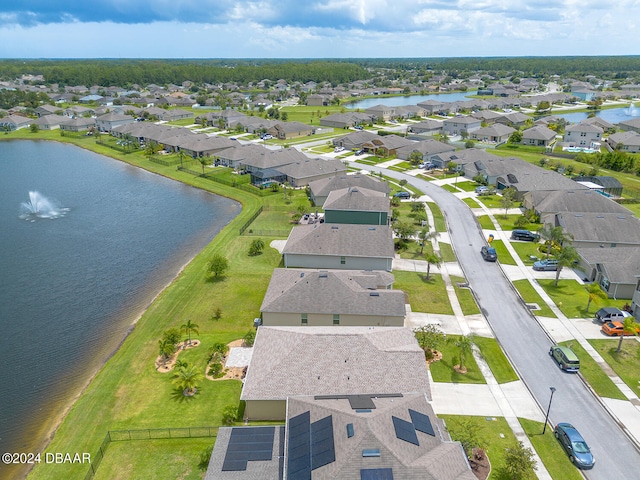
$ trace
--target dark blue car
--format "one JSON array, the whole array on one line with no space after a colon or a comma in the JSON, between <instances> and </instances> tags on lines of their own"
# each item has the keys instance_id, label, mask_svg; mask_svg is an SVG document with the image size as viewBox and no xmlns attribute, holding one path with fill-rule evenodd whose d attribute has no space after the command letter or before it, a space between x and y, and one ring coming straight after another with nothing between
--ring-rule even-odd
<instances>
[{"instance_id":1,"label":"dark blue car","mask_svg":"<svg viewBox=\"0 0 640 480\"><path fill-rule=\"evenodd\" d=\"M576 467L586 469L591 468L595 465L595 460L587 444L577 429L568 423L560 423L555 426L554 432L555 436L559 441L569 456L570 460Z\"/></svg>"}]
</instances>

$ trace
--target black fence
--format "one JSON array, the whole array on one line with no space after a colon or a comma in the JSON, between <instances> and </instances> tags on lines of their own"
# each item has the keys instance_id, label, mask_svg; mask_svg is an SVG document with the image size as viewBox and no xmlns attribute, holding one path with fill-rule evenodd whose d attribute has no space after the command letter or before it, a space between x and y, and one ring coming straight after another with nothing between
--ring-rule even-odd
<instances>
[{"instance_id":1,"label":"black fence","mask_svg":"<svg viewBox=\"0 0 640 480\"><path fill-rule=\"evenodd\" d=\"M234 181L229 180L213 174L207 173L203 173L200 171L193 170L184 166L178 166L178 170L209 180L228 186L232 187L263 197L277 194L280 192L275 192L267 188L262 189L249 184L240 184Z\"/></svg>"},{"instance_id":2,"label":"black fence","mask_svg":"<svg viewBox=\"0 0 640 480\"><path fill-rule=\"evenodd\" d=\"M174 439L216 437L218 432L218 427L188 427L184 428L141 429L137 430L124 430L108 431L98 451L92 458L89 470L85 476L85 480L92 480L94 477L108 449L109 445L113 442L139 440Z\"/></svg>"}]
</instances>

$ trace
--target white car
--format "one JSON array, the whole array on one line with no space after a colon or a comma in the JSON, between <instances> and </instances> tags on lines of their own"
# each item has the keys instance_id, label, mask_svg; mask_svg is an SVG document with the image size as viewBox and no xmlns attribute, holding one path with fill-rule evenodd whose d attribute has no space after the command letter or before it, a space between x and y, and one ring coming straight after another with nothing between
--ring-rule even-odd
<instances>
[{"instance_id":1,"label":"white car","mask_svg":"<svg viewBox=\"0 0 640 480\"><path fill-rule=\"evenodd\" d=\"M337 153L343 151L344 151L345 148L341 146L337 146L339 147L335 147L334 152Z\"/></svg>"}]
</instances>

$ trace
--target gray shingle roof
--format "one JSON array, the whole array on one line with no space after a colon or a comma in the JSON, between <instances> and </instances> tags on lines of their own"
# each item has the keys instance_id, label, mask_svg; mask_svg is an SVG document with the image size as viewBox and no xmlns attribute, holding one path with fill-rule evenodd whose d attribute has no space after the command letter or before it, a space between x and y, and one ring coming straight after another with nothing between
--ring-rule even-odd
<instances>
[{"instance_id":1,"label":"gray shingle roof","mask_svg":"<svg viewBox=\"0 0 640 480\"><path fill-rule=\"evenodd\" d=\"M378 258L394 258L394 248L391 228L384 226L377 226L344 224L336 225L325 223L317 224L311 225L304 225L293 227L282 253L290 253L324 255L333 255Z\"/></svg>"},{"instance_id":2,"label":"gray shingle roof","mask_svg":"<svg viewBox=\"0 0 640 480\"><path fill-rule=\"evenodd\" d=\"M404 292L397 290L387 290L385 286L393 283L393 275L385 272L338 270L321 271L306 269L281 269L277 268L273 273L261 307L261 312L280 313L309 313L363 315L377 315L405 317L405 305ZM374 291L374 296L370 295Z\"/></svg>"},{"instance_id":3,"label":"gray shingle roof","mask_svg":"<svg viewBox=\"0 0 640 480\"><path fill-rule=\"evenodd\" d=\"M283 400L291 396L304 395L358 394L374 393L423 392L430 398L430 390L424 354L410 329L402 327L270 327L260 326L257 332L252 357L241 396L241 400Z\"/></svg>"},{"instance_id":4,"label":"gray shingle roof","mask_svg":"<svg viewBox=\"0 0 640 480\"><path fill-rule=\"evenodd\" d=\"M549 141L556 137L556 132L548 128L543 125L538 125L531 128L527 129L522 132L523 139L545 140Z\"/></svg>"},{"instance_id":5,"label":"gray shingle roof","mask_svg":"<svg viewBox=\"0 0 640 480\"><path fill-rule=\"evenodd\" d=\"M302 179L322 175L346 173L346 167L339 159L309 158L305 156L304 160L300 160L277 168L278 171L287 176L294 179Z\"/></svg>"},{"instance_id":6,"label":"gray shingle roof","mask_svg":"<svg viewBox=\"0 0 640 480\"><path fill-rule=\"evenodd\" d=\"M626 215L632 215L632 212L610 199L598 193L587 188L582 189L555 191L532 191L529 195L536 210L540 212L583 212L616 213Z\"/></svg>"},{"instance_id":7,"label":"gray shingle roof","mask_svg":"<svg viewBox=\"0 0 640 480\"><path fill-rule=\"evenodd\" d=\"M388 195L389 191L389 186L387 182L383 182L368 175L360 174L353 174L349 175L340 175L314 181L309 184L310 189L315 197L323 196L327 196L332 190L336 190L353 186L361 187L382 192Z\"/></svg>"},{"instance_id":8,"label":"gray shingle roof","mask_svg":"<svg viewBox=\"0 0 640 480\"><path fill-rule=\"evenodd\" d=\"M394 478L412 480L474 480L475 478L465 458L461 445L457 442L446 441L443 437L444 429L423 394L404 394L393 398L374 398L375 409L370 412L356 412L351 408L348 399L320 399L312 397L300 397L290 398L288 404L288 420L309 411L310 423L330 417L333 430L335 460L312 471L314 480L332 479L349 480L361 480L361 469L382 468L392 468ZM427 416L434 430L435 436L416 430L416 435L419 445L397 438L392 416L411 424L412 420L409 410ZM361 452L366 449L379 449L380 457L370 458L364 457ZM353 436L348 437L346 427L347 423L353 425Z\"/></svg>"},{"instance_id":9,"label":"gray shingle roof","mask_svg":"<svg viewBox=\"0 0 640 480\"><path fill-rule=\"evenodd\" d=\"M596 242L605 244L608 247L610 243L623 244L640 245L640 220L630 215L625 215L613 213L564 212L557 215L557 221L567 232L573 234L575 242Z\"/></svg>"},{"instance_id":10,"label":"gray shingle roof","mask_svg":"<svg viewBox=\"0 0 640 480\"><path fill-rule=\"evenodd\" d=\"M370 211L381 212L390 212L390 203L385 193L367 189L362 187L349 187L342 189L331 191L323 205L324 210Z\"/></svg>"},{"instance_id":11,"label":"gray shingle roof","mask_svg":"<svg viewBox=\"0 0 640 480\"><path fill-rule=\"evenodd\" d=\"M603 265L609 279L613 283L637 284L637 276L640 275L640 247L610 248L597 248L578 248L578 252L589 264L594 265L599 264Z\"/></svg>"}]
</instances>

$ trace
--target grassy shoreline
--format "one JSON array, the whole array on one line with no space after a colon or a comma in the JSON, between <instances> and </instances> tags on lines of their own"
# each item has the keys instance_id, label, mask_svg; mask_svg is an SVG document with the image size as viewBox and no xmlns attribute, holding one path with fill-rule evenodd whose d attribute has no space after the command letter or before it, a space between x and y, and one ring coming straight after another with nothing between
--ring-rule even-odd
<instances>
[{"instance_id":1,"label":"grassy shoreline","mask_svg":"<svg viewBox=\"0 0 640 480\"><path fill-rule=\"evenodd\" d=\"M42 444L42 452L86 452L94 454L107 431L120 428L171 426L218 425L222 423L219 414L226 404L237 404L240 392L240 381L216 382L215 387L207 384L201 397L216 397L209 400L201 398L183 405L171 396L171 376L158 374L153 366L157 348L157 340L165 329L183 323L186 318L195 316L202 329L200 337L205 345L198 354L185 355L186 360L205 366L206 345L219 341L229 342L242 336L259 306L256 295L250 295L250 311L240 308L241 317L214 325L203 325L209 313L197 307L202 305L212 289L222 287L221 282L215 284L207 282L206 263L214 253L228 253L227 245L238 241L238 228L259 208L262 200L257 196L176 170L175 166L167 167L150 162L140 154L124 154L96 144L93 139L61 137L58 132L41 132L35 133L18 131L6 136L0 140L45 140L71 144L207 191L239 201L243 210L219 232L206 247L180 269L172 281L161 289L147 307L134 321L126 335L100 363L100 367L89 374L79 393L72 398L62 413L56 414L52 428ZM78 478L86 473L87 465L49 465L41 464L29 471L17 472L30 478ZM268 264L253 280L242 276L242 282L259 293L269 281L266 270L270 271L280 259L265 255ZM130 402L155 403L149 410L122 401L120 394L126 391Z\"/></svg>"}]
</instances>

